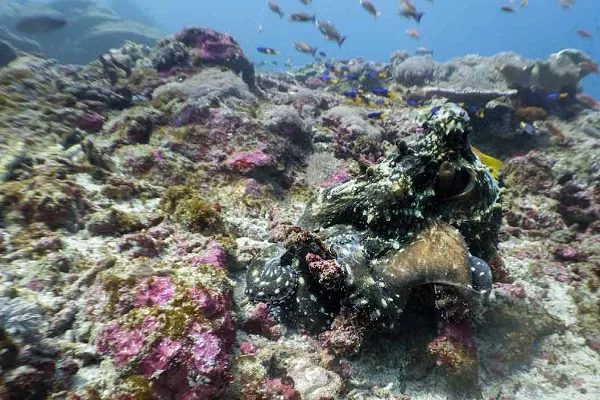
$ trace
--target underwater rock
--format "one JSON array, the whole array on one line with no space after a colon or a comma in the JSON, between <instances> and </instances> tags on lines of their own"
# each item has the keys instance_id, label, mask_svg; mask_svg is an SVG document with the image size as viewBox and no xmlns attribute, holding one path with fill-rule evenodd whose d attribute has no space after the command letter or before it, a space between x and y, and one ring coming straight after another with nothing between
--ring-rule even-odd
<instances>
[{"instance_id":1,"label":"underwater rock","mask_svg":"<svg viewBox=\"0 0 600 400\"><path fill-rule=\"evenodd\" d=\"M309 400L319 400L325 398L336 398L342 390L342 380L337 374L324 368L314 364L311 360L304 358L293 360L288 368L288 374L294 381L294 388L299 392L302 399Z\"/></svg>"},{"instance_id":2,"label":"underwater rock","mask_svg":"<svg viewBox=\"0 0 600 400\"><path fill-rule=\"evenodd\" d=\"M230 71L223 71L220 69L211 67L203 69L196 74L181 82L170 82L158 87L153 91L152 96L155 99L161 99L165 103L174 98L183 98L195 101L200 101L204 104L216 107L222 102L229 105L245 105L256 102L256 98L249 90L247 85L236 75Z\"/></svg>"},{"instance_id":3,"label":"underwater rock","mask_svg":"<svg viewBox=\"0 0 600 400\"><path fill-rule=\"evenodd\" d=\"M507 62L503 65L499 66L499 70L509 87L529 89L534 87L542 89L549 93L562 91L575 92L578 82L591 72L587 65L595 65L594 60L582 51L574 49L566 49L552 54L545 60L526 61L522 59L517 59Z\"/></svg>"},{"instance_id":4,"label":"underwater rock","mask_svg":"<svg viewBox=\"0 0 600 400\"><path fill-rule=\"evenodd\" d=\"M467 136L469 128L467 112L448 102L435 115L427 111L422 116L426 132L409 146L403 146L382 163L369 168L364 175L320 191L308 204L298 223L301 228L293 228L288 231L283 247L274 245L252 262L247 273L247 293L252 301L264 301L279 308L284 321L311 329L322 329L330 324L343 307L350 307L375 325L392 326L403 311L412 289L429 284L444 286L475 308L488 295L491 288L491 273L488 264L478 257L490 258L494 255L501 215L499 190L490 174L470 151ZM332 274L325 280L322 274L338 264L344 272ZM310 268L315 259L328 268Z\"/></svg>"},{"instance_id":5,"label":"underwater rock","mask_svg":"<svg viewBox=\"0 0 600 400\"><path fill-rule=\"evenodd\" d=\"M241 74L242 78L247 85L251 88L255 88L255 77L253 64L247 59L238 43L232 36L209 29L203 28L188 28L177 34L172 38L164 40L159 43L159 47L167 45L173 40L179 41L188 47L192 49L193 61L193 65L214 65L227 67L237 74Z\"/></svg>"},{"instance_id":6,"label":"underwater rock","mask_svg":"<svg viewBox=\"0 0 600 400\"><path fill-rule=\"evenodd\" d=\"M392 64L392 75L396 81L408 86L417 85L422 85L433 78L435 64L430 56L424 57L411 57L402 62L397 65Z\"/></svg>"}]
</instances>

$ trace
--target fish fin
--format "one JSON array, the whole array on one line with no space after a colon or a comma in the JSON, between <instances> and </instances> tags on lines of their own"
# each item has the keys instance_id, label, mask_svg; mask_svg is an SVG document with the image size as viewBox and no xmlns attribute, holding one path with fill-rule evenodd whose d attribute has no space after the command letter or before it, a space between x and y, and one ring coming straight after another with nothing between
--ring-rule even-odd
<instances>
[{"instance_id":1,"label":"fish fin","mask_svg":"<svg viewBox=\"0 0 600 400\"><path fill-rule=\"evenodd\" d=\"M377 11L374 17L377 18L380 16L381 16L381 12Z\"/></svg>"},{"instance_id":2,"label":"fish fin","mask_svg":"<svg viewBox=\"0 0 600 400\"><path fill-rule=\"evenodd\" d=\"M312 19L313 23L316 23L316 14L317 13L313 14Z\"/></svg>"},{"instance_id":3,"label":"fish fin","mask_svg":"<svg viewBox=\"0 0 600 400\"><path fill-rule=\"evenodd\" d=\"M346 37L347 36L341 36L337 42L338 43L338 47L341 47L342 43L345 41Z\"/></svg>"},{"instance_id":4,"label":"fish fin","mask_svg":"<svg viewBox=\"0 0 600 400\"><path fill-rule=\"evenodd\" d=\"M420 23L421 19L424 14L424 12L416 12L414 18L417 22L418 23Z\"/></svg>"},{"instance_id":5,"label":"fish fin","mask_svg":"<svg viewBox=\"0 0 600 400\"><path fill-rule=\"evenodd\" d=\"M311 52L312 56L314 57L316 56L317 48L318 47L314 47Z\"/></svg>"}]
</instances>

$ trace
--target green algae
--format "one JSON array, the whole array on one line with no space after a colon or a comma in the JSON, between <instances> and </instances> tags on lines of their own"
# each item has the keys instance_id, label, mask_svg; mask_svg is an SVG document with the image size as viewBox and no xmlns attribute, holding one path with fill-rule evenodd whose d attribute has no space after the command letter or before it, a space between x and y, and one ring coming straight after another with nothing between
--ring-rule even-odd
<instances>
[{"instance_id":1,"label":"green algae","mask_svg":"<svg viewBox=\"0 0 600 400\"><path fill-rule=\"evenodd\" d=\"M181 186L173 186L168 188L161 200L160 207L164 212L173 216L175 220L187 226L188 229L193 232L208 233L215 232L222 228L222 220L220 215L213 205L209 203L194 192L189 187Z\"/></svg>"}]
</instances>

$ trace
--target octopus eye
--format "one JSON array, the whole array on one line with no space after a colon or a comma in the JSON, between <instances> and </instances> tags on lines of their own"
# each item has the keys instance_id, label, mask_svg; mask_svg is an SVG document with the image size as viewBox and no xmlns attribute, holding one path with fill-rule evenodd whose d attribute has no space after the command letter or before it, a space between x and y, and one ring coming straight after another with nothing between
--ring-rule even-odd
<instances>
[{"instance_id":1,"label":"octopus eye","mask_svg":"<svg viewBox=\"0 0 600 400\"><path fill-rule=\"evenodd\" d=\"M463 197L472 191L475 181L475 176L473 170L466 168L457 169L450 161L444 161L440 166L436 182L435 191L437 196L444 199L450 199Z\"/></svg>"}]
</instances>

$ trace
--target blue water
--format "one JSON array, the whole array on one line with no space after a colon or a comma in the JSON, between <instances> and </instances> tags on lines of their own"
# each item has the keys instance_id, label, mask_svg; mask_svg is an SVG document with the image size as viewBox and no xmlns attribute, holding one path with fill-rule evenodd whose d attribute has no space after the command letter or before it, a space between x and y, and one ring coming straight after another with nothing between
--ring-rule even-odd
<instances>
[{"instance_id":1,"label":"blue water","mask_svg":"<svg viewBox=\"0 0 600 400\"><path fill-rule=\"evenodd\" d=\"M509 4L509 0L433 0L414 0L417 9L426 12L420 24L398 15L398 0L371 0L382 14L377 20L362 8L358 0L313 0L311 5L305 6L298 0L279 0L278 3L286 15L282 18L270 11L264 0L145 0L138 2L146 12L157 20L161 27L169 32L176 32L184 26L206 26L232 34L241 44L248 55L255 61L276 59L281 66L289 56L295 65L311 62L311 57L297 52L291 47L295 40L305 41L336 58L349 58L361 56L371 60L386 61L395 49L406 49L412 51L421 45L434 50L434 59L441 61L471 53L490 55L502 51L513 51L530 58L545 58L551 53L570 47L586 50L595 60L600 60L600 0L577 0L571 9L560 8L558 0L530 0L528 6L520 9L518 0L512 4L517 11L512 15L501 12L500 5ZM286 16L295 11L304 11L317 14L317 19L331 20L342 34L348 37L340 49L336 43L324 40L314 25L307 23L290 23ZM583 83L585 91L600 99L600 75L591 75ZM275 58L256 53L257 45L280 49L281 55ZM418 29L421 37L418 42L404 32L410 28ZM594 35L591 39L582 38L574 31L581 27ZM262 25L263 33L258 32L258 25Z\"/></svg>"}]
</instances>

